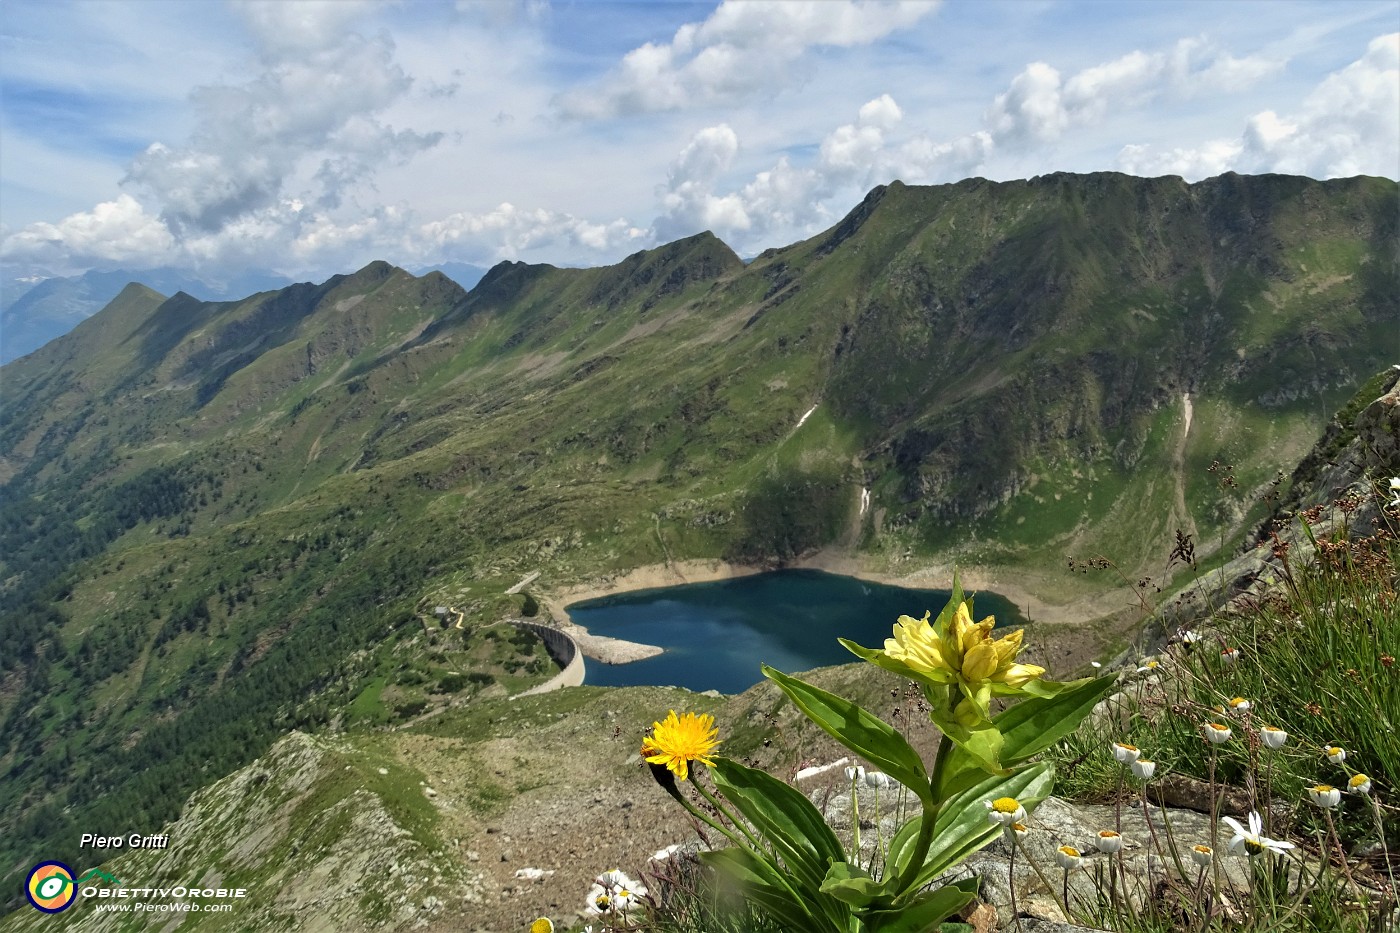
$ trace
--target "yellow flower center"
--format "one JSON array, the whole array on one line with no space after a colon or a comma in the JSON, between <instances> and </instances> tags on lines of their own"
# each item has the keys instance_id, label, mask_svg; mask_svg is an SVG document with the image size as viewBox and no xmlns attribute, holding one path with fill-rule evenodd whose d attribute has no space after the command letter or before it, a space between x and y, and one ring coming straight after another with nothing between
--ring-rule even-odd
<instances>
[{"instance_id":1,"label":"yellow flower center","mask_svg":"<svg viewBox=\"0 0 1400 933\"><path fill-rule=\"evenodd\" d=\"M1066 845L1063 845L1059 847L1058 851L1070 858L1077 858L1081 856L1081 853L1074 847Z\"/></svg>"},{"instance_id":2,"label":"yellow flower center","mask_svg":"<svg viewBox=\"0 0 1400 933\"><path fill-rule=\"evenodd\" d=\"M1331 792L1334 788L1333 786L1324 784L1319 784L1312 789L1316 793L1323 794Z\"/></svg>"},{"instance_id":3,"label":"yellow flower center","mask_svg":"<svg viewBox=\"0 0 1400 933\"><path fill-rule=\"evenodd\" d=\"M1004 797L993 800L992 808L999 813L1008 814L1014 814L1022 807L1015 798L1008 797Z\"/></svg>"}]
</instances>

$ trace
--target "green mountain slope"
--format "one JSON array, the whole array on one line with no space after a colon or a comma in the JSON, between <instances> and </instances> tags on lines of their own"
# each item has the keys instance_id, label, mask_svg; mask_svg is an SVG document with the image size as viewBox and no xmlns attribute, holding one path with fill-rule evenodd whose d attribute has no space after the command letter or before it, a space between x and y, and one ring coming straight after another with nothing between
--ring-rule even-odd
<instances>
[{"instance_id":1,"label":"green mountain slope","mask_svg":"<svg viewBox=\"0 0 1400 933\"><path fill-rule=\"evenodd\" d=\"M66 337L0 371L0 612L0 875L24 871L39 852L62 858L81 827L154 833L190 791L248 762L288 730L384 723L462 689L462 671L521 677L531 646L487 645L480 627L534 601L505 591L530 570L549 588L639 566L700 557L776 565L826 548L893 572L952 562L1016 575L1053 602L1090 594L1103 583L1057 573L1067 557L1109 553L1129 573L1160 574L1175 529L1194 531L1204 552L1259 514L1252 495L1300 458L1332 410L1397 351L1396 183L1226 176L1198 184L1104 174L876 190L832 231L744 263L705 233L593 270L501 263L468 293L436 272L420 279L382 262L327 281L215 304L133 288ZM443 631L427 612L436 603L462 607L472 625Z\"/></svg>"}]
</instances>

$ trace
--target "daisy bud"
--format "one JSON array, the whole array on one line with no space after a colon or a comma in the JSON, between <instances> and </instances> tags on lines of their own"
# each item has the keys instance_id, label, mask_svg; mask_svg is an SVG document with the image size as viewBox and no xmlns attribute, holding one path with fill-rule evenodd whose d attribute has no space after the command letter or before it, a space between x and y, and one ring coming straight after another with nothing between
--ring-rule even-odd
<instances>
[{"instance_id":1,"label":"daisy bud","mask_svg":"<svg viewBox=\"0 0 1400 933\"><path fill-rule=\"evenodd\" d=\"M1221 651L1220 658L1221 662L1226 665L1234 665L1239 659L1240 653L1237 648L1227 648Z\"/></svg>"},{"instance_id":2,"label":"daisy bud","mask_svg":"<svg viewBox=\"0 0 1400 933\"><path fill-rule=\"evenodd\" d=\"M1261 740L1265 746L1271 749L1277 749L1283 746L1288 738L1288 734L1285 730L1272 726L1264 726L1261 730Z\"/></svg>"},{"instance_id":3,"label":"daisy bud","mask_svg":"<svg viewBox=\"0 0 1400 933\"><path fill-rule=\"evenodd\" d=\"M1143 781L1147 781L1151 780L1155 772L1155 762L1147 759L1140 758L1130 764L1133 773L1136 778Z\"/></svg>"},{"instance_id":4,"label":"daisy bud","mask_svg":"<svg viewBox=\"0 0 1400 933\"><path fill-rule=\"evenodd\" d=\"M1306 789L1310 801L1316 806L1327 809L1333 808L1339 804L1341 795L1340 790L1330 785L1320 784Z\"/></svg>"},{"instance_id":5,"label":"daisy bud","mask_svg":"<svg viewBox=\"0 0 1400 933\"><path fill-rule=\"evenodd\" d=\"M1346 750L1338 746L1324 746L1324 753L1330 762L1337 764L1344 762L1346 758Z\"/></svg>"},{"instance_id":6,"label":"daisy bud","mask_svg":"<svg viewBox=\"0 0 1400 933\"><path fill-rule=\"evenodd\" d=\"M1121 834L1115 831L1109 830L1104 830L1097 833L1096 845L1099 851L1108 854L1116 853L1122 849L1123 841Z\"/></svg>"},{"instance_id":7,"label":"daisy bud","mask_svg":"<svg viewBox=\"0 0 1400 933\"><path fill-rule=\"evenodd\" d=\"M1252 704L1248 699L1241 697L1235 697L1230 700L1228 705L1231 710L1238 712L1248 711L1252 708Z\"/></svg>"},{"instance_id":8,"label":"daisy bud","mask_svg":"<svg viewBox=\"0 0 1400 933\"><path fill-rule=\"evenodd\" d=\"M1211 847L1206 845L1196 845L1192 847L1190 854L1192 861L1200 867L1207 867L1213 862L1213 851Z\"/></svg>"},{"instance_id":9,"label":"daisy bud","mask_svg":"<svg viewBox=\"0 0 1400 933\"><path fill-rule=\"evenodd\" d=\"M1083 859L1081 853L1075 847L1063 845L1056 850L1055 858L1058 865L1067 872L1076 869L1083 867Z\"/></svg>"},{"instance_id":10,"label":"daisy bud","mask_svg":"<svg viewBox=\"0 0 1400 933\"><path fill-rule=\"evenodd\" d=\"M1140 757L1140 752L1137 747L1129 744L1115 742L1113 745L1113 753L1116 760L1120 763L1129 764Z\"/></svg>"},{"instance_id":11,"label":"daisy bud","mask_svg":"<svg viewBox=\"0 0 1400 933\"><path fill-rule=\"evenodd\" d=\"M1232 730L1227 726L1217 723L1206 723L1203 727L1203 731L1207 739L1213 744L1222 744L1230 740L1232 736Z\"/></svg>"},{"instance_id":12,"label":"daisy bud","mask_svg":"<svg viewBox=\"0 0 1400 933\"><path fill-rule=\"evenodd\" d=\"M1369 794L1372 786L1372 782L1368 776L1359 772L1351 778L1348 783L1348 790L1352 792L1365 795Z\"/></svg>"}]
</instances>

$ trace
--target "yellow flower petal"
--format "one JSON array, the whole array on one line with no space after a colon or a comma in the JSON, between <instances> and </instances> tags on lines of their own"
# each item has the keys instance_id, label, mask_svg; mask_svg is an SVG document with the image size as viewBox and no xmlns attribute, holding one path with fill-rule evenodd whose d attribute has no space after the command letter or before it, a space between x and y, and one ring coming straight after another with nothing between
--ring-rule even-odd
<instances>
[{"instance_id":1,"label":"yellow flower petal","mask_svg":"<svg viewBox=\"0 0 1400 933\"><path fill-rule=\"evenodd\" d=\"M990 643L983 641L972 646L970 650L965 654L962 663L962 677L970 683L978 683L992 679L998 669L998 659L996 650Z\"/></svg>"}]
</instances>

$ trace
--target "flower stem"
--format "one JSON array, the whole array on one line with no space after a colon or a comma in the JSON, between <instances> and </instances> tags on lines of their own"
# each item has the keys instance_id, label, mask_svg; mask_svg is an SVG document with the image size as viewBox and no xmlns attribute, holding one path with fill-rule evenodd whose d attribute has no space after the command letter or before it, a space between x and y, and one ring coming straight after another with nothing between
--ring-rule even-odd
<instances>
[{"instance_id":1,"label":"flower stem","mask_svg":"<svg viewBox=\"0 0 1400 933\"><path fill-rule=\"evenodd\" d=\"M1017 901L1015 870L1015 860L1018 846L1014 838L1016 834L1014 829L1008 827L1006 831L1012 838L1012 847L1008 864L1008 884L1010 892L1011 908L1018 933L1021 929L1021 923Z\"/></svg>"},{"instance_id":2,"label":"flower stem","mask_svg":"<svg viewBox=\"0 0 1400 933\"><path fill-rule=\"evenodd\" d=\"M851 863L859 865L861 848L860 827L860 819L858 801L859 768L852 768L851 786L851 807L853 835L853 851L851 857Z\"/></svg>"},{"instance_id":3,"label":"flower stem","mask_svg":"<svg viewBox=\"0 0 1400 933\"><path fill-rule=\"evenodd\" d=\"M1361 898L1362 892L1351 874L1345 851L1342 845L1329 809L1323 808L1323 814L1328 827L1330 836L1337 849L1344 875L1352 889Z\"/></svg>"},{"instance_id":4,"label":"flower stem","mask_svg":"<svg viewBox=\"0 0 1400 933\"><path fill-rule=\"evenodd\" d=\"M1048 880L1040 866L1030 851L1026 849L1024 853L1037 877L1047 892L1053 897L1053 887ZM1060 905L1063 909L1066 922L1072 922L1069 913L1068 905L1062 900ZM1019 834L1012 830L1010 834L1014 845L1020 849ZM1066 882L1068 873L1066 871Z\"/></svg>"},{"instance_id":5,"label":"flower stem","mask_svg":"<svg viewBox=\"0 0 1400 933\"><path fill-rule=\"evenodd\" d=\"M1369 798L1375 819L1384 863L1390 883L1381 907L1383 916L1390 917L1390 905L1395 899L1398 891L1393 867L1387 845L1380 802L1373 796Z\"/></svg>"}]
</instances>

